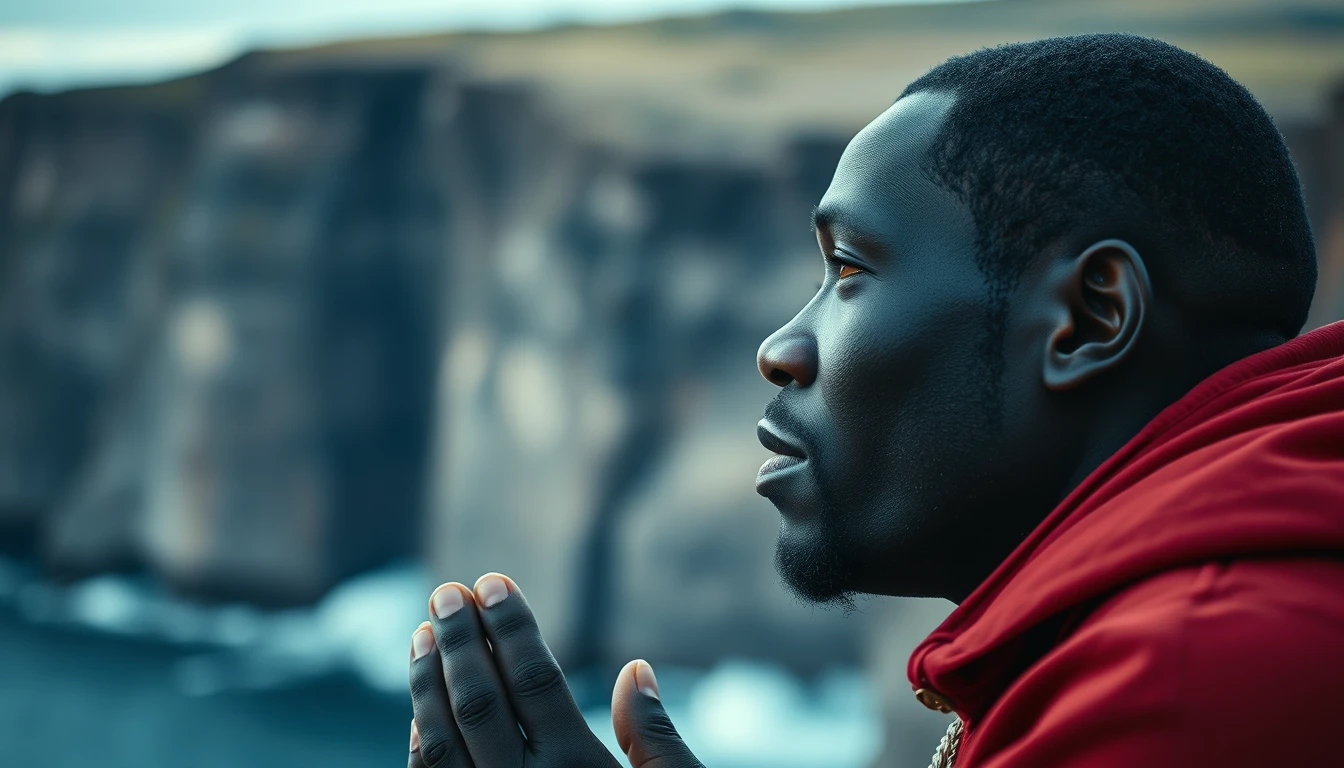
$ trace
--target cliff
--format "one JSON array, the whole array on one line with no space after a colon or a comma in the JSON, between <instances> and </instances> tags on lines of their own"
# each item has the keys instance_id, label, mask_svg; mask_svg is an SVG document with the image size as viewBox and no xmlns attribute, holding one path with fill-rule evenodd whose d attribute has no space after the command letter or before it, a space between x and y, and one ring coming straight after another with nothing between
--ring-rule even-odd
<instances>
[{"instance_id":1,"label":"cliff","mask_svg":"<svg viewBox=\"0 0 1344 768\"><path fill-rule=\"evenodd\" d=\"M344 577L398 557L424 556L440 576L469 581L485 570L507 570L527 589L560 656L576 664L600 664L642 653L690 663L761 650L804 671L861 653L854 629L791 603L769 567L775 515L750 489L760 450L752 427L772 389L754 372L755 345L809 297L818 273L806 219L849 135L884 107L905 82L945 56L984 44L1072 31L1123 28L1160 35L1207 55L1252 87L1279 118L1303 172L1323 261L1314 325L1344 315L1344 101L1328 89L1344 70L1344 15L1330 3L1135 3L1101 9L1048 0L800 14L736 13L612 27L566 27L532 33L439 35L254 53L207 73L153 85L6 97L0 111L0 545L68 578L107 569L148 569L187 594L279 604L309 602Z\"/></svg>"}]
</instances>

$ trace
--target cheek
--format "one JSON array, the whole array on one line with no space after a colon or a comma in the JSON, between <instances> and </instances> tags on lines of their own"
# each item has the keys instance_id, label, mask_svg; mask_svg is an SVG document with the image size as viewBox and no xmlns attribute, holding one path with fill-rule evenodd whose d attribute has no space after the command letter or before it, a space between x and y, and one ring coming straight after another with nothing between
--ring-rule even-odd
<instances>
[{"instance_id":1,"label":"cheek","mask_svg":"<svg viewBox=\"0 0 1344 768\"><path fill-rule=\"evenodd\" d=\"M867 518L875 500L890 492L890 473L885 469L902 424L907 422L910 393L919 387L919 374L929 353L922 333L890 312L884 317L873 318L873 313L861 311L862 307L842 306L835 309L825 335L818 337L820 403L826 412L820 420L831 427L816 469L819 483L832 505L845 511L848 518Z\"/></svg>"},{"instance_id":2,"label":"cheek","mask_svg":"<svg viewBox=\"0 0 1344 768\"><path fill-rule=\"evenodd\" d=\"M864 301L851 303L835 302L829 309L823 332L818 334L818 386L829 413L829 420L839 428L871 433L880 432L882 423L905 407L912 396L929 389L940 362L950 352L947 325L951 318L936 306L921 306L900 295L884 296L875 293Z\"/></svg>"},{"instance_id":3,"label":"cheek","mask_svg":"<svg viewBox=\"0 0 1344 768\"><path fill-rule=\"evenodd\" d=\"M940 479L956 473L947 465L961 462L982 417L980 347L983 331L976 319L984 316L980 296L951 301L945 299L935 303L922 296L893 297L864 306L856 302L831 308L824 333L818 335L819 373L817 382L834 436L818 469L825 473L823 483L835 497L848 496L851 504L869 505L859 497L924 494L935 504Z\"/></svg>"}]
</instances>

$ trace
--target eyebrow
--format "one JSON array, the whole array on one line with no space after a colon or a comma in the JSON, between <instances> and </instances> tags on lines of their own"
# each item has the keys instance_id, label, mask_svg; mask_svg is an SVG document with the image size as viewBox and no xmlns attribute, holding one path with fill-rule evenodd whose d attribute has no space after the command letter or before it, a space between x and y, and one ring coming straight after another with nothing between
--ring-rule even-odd
<instances>
[{"instance_id":1,"label":"eyebrow","mask_svg":"<svg viewBox=\"0 0 1344 768\"><path fill-rule=\"evenodd\" d=\"M811 214L810 218L811 224L811 231L816 232L818 228L824 227L829 228L832 214L828 212L823 212L818 206L814 205L811 210Z\"/></svg>"},{"instance_id":2,"label":"eyebrow","mask_svg":"<svg viewBox=\"0 0 1344 768\"><path fill-rule=\"evenodd\" d=\"M814 233L823 228L830 232L834 240L843 239L853 243L865 251L875 252L876 256L888 256L889 248L877 238L867 233L852 216L839 209L814 206L811 215L811 225Z\"/></svg>"}]
</instances>

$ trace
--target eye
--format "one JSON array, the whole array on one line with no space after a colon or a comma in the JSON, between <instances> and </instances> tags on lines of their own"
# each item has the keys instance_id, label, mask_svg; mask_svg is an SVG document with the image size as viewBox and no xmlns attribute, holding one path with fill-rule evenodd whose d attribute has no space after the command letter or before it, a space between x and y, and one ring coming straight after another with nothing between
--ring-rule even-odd
<instances>
[{"instance_id":1,"label":"eye","mask_svg":"<svg viewBox=\"0 0 1344 768\"><path fill-rule=\"evenodd\" d=\"M858 268L846 263L842 263L840 267L839 278L842 280L852 275L859 274L862 270L858 269Z\"/></svg>"}]
</instances>

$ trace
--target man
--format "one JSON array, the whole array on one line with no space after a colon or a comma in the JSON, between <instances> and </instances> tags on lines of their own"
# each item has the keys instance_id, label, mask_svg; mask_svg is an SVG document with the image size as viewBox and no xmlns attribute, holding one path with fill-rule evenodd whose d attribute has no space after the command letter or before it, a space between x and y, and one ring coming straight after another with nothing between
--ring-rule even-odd
<instances>
[{"instance_id":1,"label":"man","mask_svg":"<svg viewBox=\"0 0 1344 768\"><path fill-rule=\"evenodd\" d=\"M1211 64L1156 40L1100 34L1005 46L950 60L922 77L850 143L813 218L827 276L813 301L760 347L759 368L781 390L758 427L762 442L778 454L762 467L756 486L782 513L776 565L793 590L815 601L846 601L854 593L946 597L960 605L910 658L910 678L922 703L958 716L938 760L975 767L1337 764L1344 752L1336 727L1344 702L1344 323L1298 336L1315 286L1314 249L1295 172L1274 124L1247 91ZM492 573L470 589L451 583L433 593L430 620L412 637L412 766L615 765L582 721L515 583ZM640 660L622 670L613 695L613 721L622 747L636 768L698 766L661 708L652 669Z\"/></svg>"}]
</instances>

